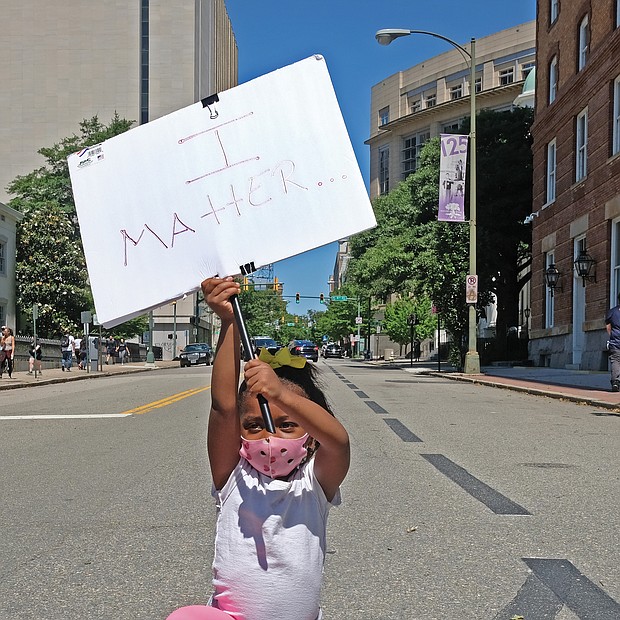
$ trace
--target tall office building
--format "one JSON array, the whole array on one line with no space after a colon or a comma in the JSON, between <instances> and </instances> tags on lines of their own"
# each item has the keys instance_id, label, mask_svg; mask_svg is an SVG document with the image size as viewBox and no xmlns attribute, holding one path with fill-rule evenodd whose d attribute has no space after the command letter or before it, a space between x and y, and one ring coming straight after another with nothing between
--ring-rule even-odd
<instances>
[{"instance_id":1,"label":"tall office building","mask_svg":"<svg viewBox=\"0 0 620 620\"><path fill-rule=\"evenodd\" d=\"M81 120L95 116L106 125L114 114L141 124L152 120L237 84L237 48L224 0L52 0L1 0L0 15L3 30L0 46L0 202L8 203L7 184L17 176L29 173L45 163L37 150L54 144L77 131ZM197 336L197 299L189 297L178 304L175 311L182 344ZM168 344L167 333L163 341Z\"/></svg>"}]
</instances>

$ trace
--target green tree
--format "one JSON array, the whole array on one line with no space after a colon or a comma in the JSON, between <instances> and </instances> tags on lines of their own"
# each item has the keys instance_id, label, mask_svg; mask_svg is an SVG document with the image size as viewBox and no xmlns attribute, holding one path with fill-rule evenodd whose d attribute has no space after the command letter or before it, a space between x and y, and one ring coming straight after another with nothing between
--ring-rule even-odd
<instances>
[{"instance_id":1,"label":"green tree","mask_svg":"<svg viewBox=\"0 0 620 620\"><path fill-rule=\"evenodd\" d=\"M425 297L419 300L412 298L400 299L386 306L383 324L383 330L391 340L401 345L401 354L403 345L409 345L411 341L411 327L409 323L409 317L414 314L417 323L414 327L414 338L422 340L433 336L435 327L435 321L431 312L431 300Z\"/></svg>"},{"instance_id":2,"label":"green tree","mask_svg":"<svg viewBox=\"0 0 620 620\"><path fill-rule=\"evenodd\" d=\"M18 308L26 315L30 315L35 302L39 306L38 333L44 337L56 337L66 330L76 333L80 330L80 312L92 308L88 291L85 262L81 246L75 241L73 226L66 213L52 202L46 209L27 209L17 232L18 257L16 267L17 295L16 299Z\"/></svg>"},{"instance_id":3,"label":"green tree","mask_svg":"<svg viewBox=\"0 0 620 620\"><path fill-rule=\"evenodd\" d=\"M107 126L102 124L96 116L79 124L80 131L52 146L41 148L38 152L45 158L46 164L26 175L16 177L6 189L14 196L8 204L25 216L17 228L16 293L17 309L25 328L30 327L28 323L34 302L39 305L38 331L42 336L53 337L68 329L76 333L81 329L80 313L85 310L94 310L71 189L67 158L72 153L90 145L94 145L129 129L133 123L115 115ZM139 319L135 322L112 331L126 336L126 329L137 329L144 324L144 319Z\"/></svg>"},{"instance_id":4,"label":"green tree","mask_svg":"<svg viewBox=\"0 0 620 620\"><path fill-rule=\"evenodd\" d=\"M279 337L277 327L281 326L281 317L286 314L286 303L273 289L256 289L251 285L240 292L239 299L240 304L246 325L250 336L268 336L277 340Z\"/></svg>"}]
</instances>

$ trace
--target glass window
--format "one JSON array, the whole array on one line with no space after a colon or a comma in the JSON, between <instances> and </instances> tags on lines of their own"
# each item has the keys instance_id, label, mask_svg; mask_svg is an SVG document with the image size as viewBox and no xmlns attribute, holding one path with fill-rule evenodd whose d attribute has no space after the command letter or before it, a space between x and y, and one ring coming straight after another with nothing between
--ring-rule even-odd
<instances>
[{"instance_id":1,"label":"glass window","mask_svg":"<svg viewBox=\"0 0 620 620\"><path fill-rule=\"evenodd\" d=\"M612 222L611 241L611 269L610 292L611 301L610 306L613 306L617 304L618 295L620 292L620 220L616 220Z\"/></svg>"},{"instance_id":2,"label":"glass window","mask_svg":"<svg viewBox=\"0 0 620 620\"><path fill-rule=\"evenodd\" d=\"M457 132L459 129L460 123L457 119L456 121L452 121L447 123L443 125L442 130L445 133L450 133Z\"/></svg>"},{"instance_id":3,"label":"glass window","mask_svg":"<svg viewBox=\"0 0 620 620\"><path fill-rule=\"evenodd\" d=\"M379 147L379 191L380 195L388 194L389 190L389 146Z\"/></svg>"},{"instance_id":4,"label":"glass window","mask_svg":"<svg viewBox=\"0 0 620 620\"><path fill-rule=\"evenodd\" d=\"M552 328L554 324L554 300L553 289L546 284L546 278L545 280L545 328ZM550 267L555 265L554 252L547 252L545 255L545 271Z\"/></svg>"},{"instance_id":5,"label":"glass window","mask_svg":"<svg viewBox=\"0 0 620 620\"><path fill-rule=\"evenodd\" d=\"M418 168L421 150L424 145L430 138L430 131L424 131L403 138L402 159L402 178L404 179Z\"/></svg>"},{"instance_id":6,"label":"glass window","mask_svg":"<svg viewBox=\"0 0 620 620\"><path fill-rule=\"evenodd\" d=\"M435 106L437 102L437 98L436 93L433 93L426 96L425 103L426 108L434 107Z\"/></svg>"},{"instance_id":7,"label":"glass window","mask_svg":"<svg viewBox=\"0 0 620 620\"><path fill-rule=\"evenodd\" d=\"M4 241L0 241L0 275L7 275L6 260L6 244Z\"/></svg>"},{"instance_id":8,"label":"glass window","mask_svg":"<svg viewBox=\"0 0 620 620\"><path fill-rule=\"evenodd\" d=\"M510 84L514 82L514 67L508 67L510 68L503 69L499 71L499 79L500 85L506 85Z\"/></svg>"},{"instance_id":9,"label":"glass window","mask_svg":"<svg viewBox=\"0 0 620 620\"><path fill-rule=\"evenodd\" d=\"M527 62L522 65L521 68L522 80L525 80L529 74L535 67L535 62L531 61L532 62Z\"/></svg>"},{"instance_id":10,"label":"glass window","mask_svg":"<svg viewBox=\"0 0 620 620\"><path fill-rule=\"evenodd\" d=\"M414 113L420 111L421 107L421 100L419 99L414 100L410 99L409 102L409 107L410 113Z\"/></svg>"},{"instance_id":11,"label":"glass window","mask_svg":"<svg viewBox=\"0 0 620 620\"><path fill-rule=\"evenodd\" d=\"M380 110L379 111L379 126L385 125L389 123L389 106L388 106Z\"/></svg>"},{"instance_id":12,"label":"glass window","mask_svg":"<svg viewBox=\"0 0 620 620\"><path fill-rule=\"evenodd\" d=\"M551 103L555 100L557 95L558 81L558 65L557 58L558 57L554 56L551 61L549 65L549 103Z\"/></svg>"},{"instance_id":13,"label":"glass window","mask_svg":"<svg viewBox=\"0 0 620 620\"><path fill-rule=\"evenodd\" d=\"M554 23L558 17L559 13L559 0L550 0L551 4L550 5L550 23Z\"/></svg>"},{"instance_id":14,"label":"glass window","mask_svg":"<svg viewBox=\"0 0 620 620\"><path fill-rule=\"evenodd\" d=\"M588 139L587 130L587 107L577 116L576 123L576 181L582 180L587 174L587 143Z\"/></svg>"},{"instance_id":15,"label":"glass window","mask_svg":"<svg viewBox=\"0 0 620 620\"><path fill-rule=\"evenodd\" d=\"M458 84L458 85L451 86L449 90L451 100L455 100L461 98L463 95L463 89L462 84Z\"/></svg>"},{"instance_id":16,"label":"glass window","mask_svg":"<svg viewBox=\"0 0 620 620\"><path fill-rule=\"evenodd\" d=\"M555 139L547 144L547 162L546 185L546 204L549 204L555 201L556 195L556 164L557 160L556 149L556 141Z\"/></svg>"},{"instance_id":17,"label":"glass window","mask_svg":"<svg viewBox=\"0 0 620 620\"><path fill-rule=\"evenodd\" d=\"M589 18L587 14L581 22L579 26L578 41L578 71L581 71L585 67L587 60L589 48Z\"/></svg>"},{"instance_id":18,"label":"glass window","mask_svg":"<svg viewBox=\"0 0 620 620\"><path fill-rule=\"evenodd\" d=\"M482 77L480 77L475 79L475 93L481 93L482 91Z\"/></svg>"},{"instance_id":19,"label":"glass window","mask_svg":"<svg viewBox=\"0 0 620 620\"><path fill-rule=\"evenodd\" d=\"M620 75L614 80L613 91L613 111L612 124L613 122L612 131L612 155L620 154ZM618 0L619 4L620 0Z\"/></svg>"}]
</instances>

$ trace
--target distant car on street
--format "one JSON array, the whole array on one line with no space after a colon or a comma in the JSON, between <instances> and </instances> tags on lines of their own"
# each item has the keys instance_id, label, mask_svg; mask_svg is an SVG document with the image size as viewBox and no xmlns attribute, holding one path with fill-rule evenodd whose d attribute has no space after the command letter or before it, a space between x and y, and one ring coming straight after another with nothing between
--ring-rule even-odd
<instances>
[{"instance_id":1,"label":"distant car on street","mask_svg":"<svg viewBox=\"0 0 620 620\"><path fill-rule=\"evenodd\" d=\"M338 358L342 358L343 354L343 349L339 344L335 343L331 343L326 345L323 351L323 357L326 358L334 357Z\"/></svg>"},{"instance_id":2,"label":"distant car on street","mask_svg":"<svg viewBox=\"0 0 620 620\"><path fill-rule=\"evenodd\" d=\"M272 355L276 353L281 347L274 339L269 337L263 336L259 336L257 337L251 338L252 345L257 356L259 353L261 348L266 348Z\"/></svg>"},{"instance_id":3,"label":"distant car on street","mask_svg":"<svg viewBox=\"0 0 620 620\"><path fill-rule=\"evenodd\" d=\"M213 351L210 345L206 343L195 343L187 345L184 349L181 350L179 357L180 367L184 367L201 364L211 365L213 357Z\"/></svg>"},{"instance_id":4,"label":"distant car on street","mask_svg":"<svg viewBox=\"0 0 620 620\"><path fill-rule=\"evenodd\" d=\"M287 347L292 355L302 356L315 362L318 362L319 348L314 342L306 340L292 340Z\"/></svg>"}]
</instances>

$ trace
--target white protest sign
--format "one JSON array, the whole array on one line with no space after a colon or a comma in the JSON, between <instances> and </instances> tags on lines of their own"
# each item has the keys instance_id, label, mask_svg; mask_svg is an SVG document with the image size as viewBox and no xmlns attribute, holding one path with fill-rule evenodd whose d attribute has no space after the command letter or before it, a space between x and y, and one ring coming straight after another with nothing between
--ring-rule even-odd
<instances>
[{"instance_id":1,"label":"white protest sign","mask_svg":"<svg viewBox=\"0 0 620 620\"><path fill-rule=\"evenodd\" d=\"M197 103L70 156L68 162L81 233L98 320L107 328L196 290L203 279L216 275L237 275L245 265L263 266L326 244L374 226L376 222L323 57L314 56L218 94L219 101L208 106Z\"/></svg>"}]
</instances>

